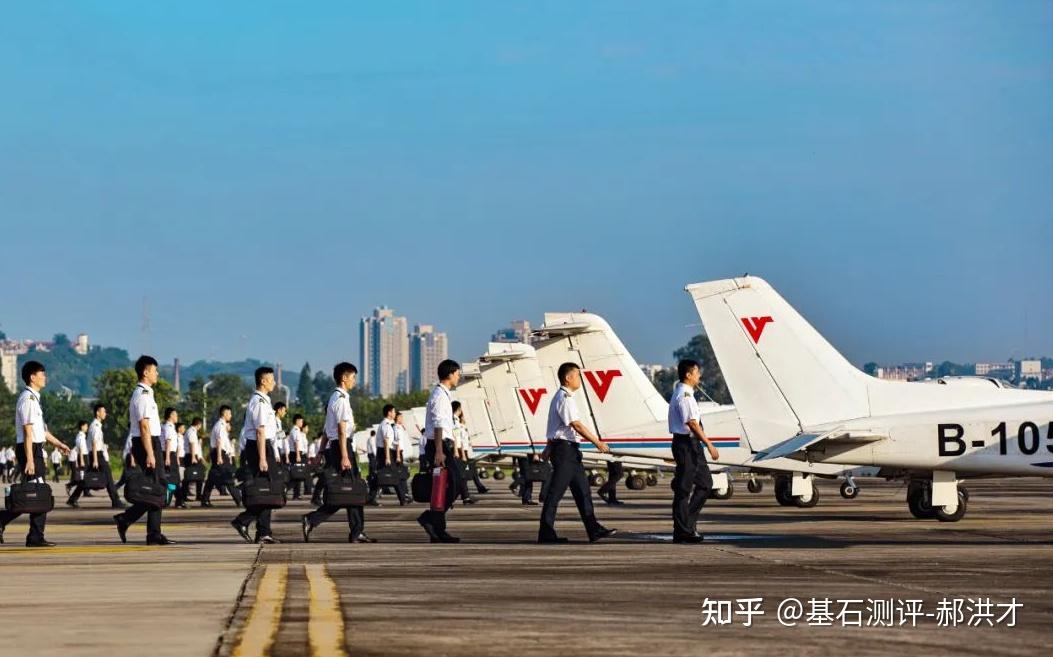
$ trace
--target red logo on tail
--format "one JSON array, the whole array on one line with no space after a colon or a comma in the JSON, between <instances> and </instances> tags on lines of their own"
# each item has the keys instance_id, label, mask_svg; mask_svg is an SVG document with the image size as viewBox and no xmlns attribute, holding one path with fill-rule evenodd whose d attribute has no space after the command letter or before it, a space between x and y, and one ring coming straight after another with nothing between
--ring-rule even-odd
<instances>
[{"instance_id":1,"label":"red logo on tail","mask_svg":"<svg viewBox=\"0 0 1053 657\"><path fill-rule=\"evenodd\" d=\"M544 388L537 388L533 389L519 389L519 394L524 402L526 404L532 415L536 414L541 398L548 390Z\"/></svg>"},{"instance_id":2,"label":"red logo on tail","mask_svg":"<svg viewBox=\"0 0 1053 657\"><path fill-rule=\"evenodd\" d=\"M774 321L771 316L741 318L742 322L755 344L758 343L761 336L767 324Z\"/></svg>"},{"instance_id":3,"label":"red logo on tail","mask_svg":"<svg viewBox=\"0 0 1053 657\"><path fill-rule=\"evenodd\" d=\"M584 372L585 377L590 385L594 390L600 402L604 401L610 388L613 379L622 375L622 372L618 370L607 370L605 371L588 371Z\"/></svg>"}]
</instances>

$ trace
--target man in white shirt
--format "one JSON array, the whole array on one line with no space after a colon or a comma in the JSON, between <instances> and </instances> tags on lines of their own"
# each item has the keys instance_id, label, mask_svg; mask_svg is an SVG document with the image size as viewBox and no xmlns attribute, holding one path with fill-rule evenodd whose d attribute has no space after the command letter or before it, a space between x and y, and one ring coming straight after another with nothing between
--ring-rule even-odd
<instances>
[{"instance_id":1,"label":"man in white shirt","mask_svg":"<svg viewBox=\"0 0 1053 657\"><path fill-rule=\"evenodd\" d=\"M46 483L46 462L44 458L44 443L51 443L57 452L69 454L70 449L50 433L45 422L40 402L40 392L46 385L47 377L44 365L36 361L28 361L22 366L21 377L26 387L18 398L15 409L16 453L18 464L26 482ZM26 540L26 547L51 547L55 545L45 539L46 513L31 513L29 523L30 527ZM22 514L0 509L0 545L3 541L5 526Z\"/></svg>"},{"instance_id":2,"label":"man in white shirt","mask_svg":"<svg viewBox=\"0 0 1053 657\"><path fill-rule=\"evenodd\" d=\"M301 498L301 488L310 495L310 474L307 466L308 454L308 441L304 431L305 421L302 415L296 413L293 417L293 424L287 437L288 449L288 463L293 464L302 464L305 480L296 479L292 481L292 499L297 500Z\"/></svg>"},{"instance_id":3,"label":"man in white shirt","mask_svg":"<svg viewBox=\"0 0 1053 657\"><path fill-rule=\"evenodd\" d=\"M51 461L53 468L53 482L58 483L60 480L60 473L62 468L63 458L64 455L68 455L68 452L62 452L56 449L51 452Z\"/></svg>"},{"instance_id":4,"label":"man in white shirt","mask_svg":"<svg viewBox=\"0 0 1053 657\"><path fill-rule=\"evenodd\" d=\"M463 409L460 401L453 401L451 405L453 416L454 460L457 469L462 473L457 494L464 505L472 505L478 501L471 497L468 486L468 471L469 467L467 452L465 448L467 441L466 428L463 422Z\"/></svg>"},{"instance_id":5,"label":"man in white shirt","mask_svg":"<svg viewBox=\"0 0 1053 657\"><path fill-rule=\"evenodd\" d=\"M89 425L87 438L88 452L87 463L88 467L102 474L106 483L106 490L110 498L112 509L122 509L126 507L118 497L108 458L106 445L103 432L103 423L107 416L107 409L102 403L96 403L93 408L94 417Z\"/></svg>"},{"instance_id":6,"label":"man in white shirt","mask_svg":"<svg viewBox=\"0 0 1053 657\"><path fill-rule=\"evenodd\" d=\"M554 526L559 503L569 487L591 543L613 535L617 530L604 528L595 517L588 480L582 462L580 444L582 437L590 442L602 453L609 453L609 449L582 421L574 396L581 386L581 372L578 365L569 362L561 365L557 373L561 386L554 396L550 405L547 428L547 444L542 457L551 459L553 470L545 494L538 536L538 543L549 544L566 543L568 539L557 536Z\"/></svg>"},{"instance_id":7,"label":"man in white shirt","mask_svg":"<svg viewBox=\"0 0 1053 657\"><path fill-rule=\"evenodd\" d=\"M173 503L179 508L186 508L185 504L178 497L172 498L181 488L181 482L178 458L178 447L181 440L177 430L178 414L175 408L167 407L162 414L163 422L161 429L161 441L163 452L163 474L166 481L169 493L166 497L168 503Z\"/></svg>"},{"instance_id":8,"label":"man in white shirt","mask_svg":"<svg viewBox=\"0 0 1053 657\"><path fill-rule=\"evenodd\" d=\"M203 453L199 433L203 423L201 417L195 417L183 435L182 460L184 469L202 462ZM203 482L199 480L192 483L196 485L195 497L200 502L202 495ZM183 490L182 495L184 502L189 498L190 480L185 480L182 486Z\"/></svg>"},{"instance_id":9,"label":"man in white shirt","mask_svg":"<svg viewBox=\"0 0 1053 657\"><path fill-rule=\"evenodd\" d=\"M370 455L370 472L368 480L370 491L369 504L379 506L377 499L381 494L378 478L379 471L388 464L393 462L391 456L391 448L394 438L394 418L396 411L395 406L389 403L382 408L382 417L372 441L375 447L375 454Z\"/></svg>"},{"instance_id":10,"label":"man in white shirt","mask_svg":"<svg viewBox=\"0 0 1053 657\"><path fill-rule=\"evenodd\" d=\"M432 543L457 543L461 540L447 533L446 513L453 505L460 487L463 472L454 464L454 424L451 391L460 382L461 366L455 361L448 359L441 362L437 369L439 381L433 389L426 406L426 419L423 439L426 443L421 462L421 470L446 468L448 479L446 493L445 508L441 511L428 508L418 518L418 522L426 532Z\"/></svg>"},{"instance_id":11,"label":"man in white shirt","mask_svg":"<svg viewBox=\"0 0 1053 657\"><path fill-rule=\"evenodd\" d=\"M74 447L70 452L69 457L72 470L70 480L67 484L67 491L72 490L65 504L73 508L79 508L79 497L87 491L83 484L83 473L87 460L88 447L87 436L88 423L81 420L78 424L78 432L74 440Z\"/></svg>"},{"instance_id":12,"label":"man in white shirt","mask_svg":"<svg viewBox=\"0 0 1053 657\"><path fill-rule=\"evenodd\" d=\"M247 405L244 423L240 438L243 444L242 459L249 476L255 478L269 478L271 482L279 482L277 461L273 445L277 434L276 414L269 396L276 384L274 370L266 365L255 369L254 378L256 388ZM271 544L281 542L272 535L271 524L271 509L246 505L246 509L231 521L231 525L245 541L263 544ZM249 537L248 529L254 522L256 526L255 540Z\"/></svg>"},{"instance_id":13,"label":"man in white shirt","mask_svg":"<svg viewBox=\"0 0 1053 657\"><path fill-rule=\"evenodd\" d=\"M676 466L673 482L673 542L684 544L697 544L703 542L703 537L697 530L698 515L712 491L712 477L701 447L704 443L713 461L719 459L719 452L703 431L701 412L695 396L695 389L701 378L701 368L697 361L686 359L678 362L678 382L669 401L668 416L668 429L673 434L672 451Z\"/></svg>"},{"instance_id":14,"label":"man in white shirt","mask_svg":"<svg viewBox=\"0 0 1053 657\"><path fill-rule=\"evenodd\" d=\"M274 441L275 453L276 458L279 464L288 464L289 445L283 424L283 420L288 411L287 405L283 402L276 402L273 406L275 416L276 434Z\"/></svg>"},{"instance_id":15,"label":"man in white shirt","mask_svg":"<svg viewBox=\"0 0 1053 657\"><path fill-rule=\"evenodd\" d=\"M163 448L161 442L161 420L154 394L153 388L159 377L158 364L154 357L143 355L135 362L135 370L139 381L132 394L129 405L129 424L131 436L131 456L143 471L144 476L153 478L156 483L163 485ZM114 518L121 541L126 542L127 529L145 514L147 518L147 545L170 545L176 543L165 537L161 530L162 510L138 501ZM126 494L133 481L126 482Z\"/></svg>"},{"instance_id":16,"label":"man in white shirt","mask_svg":"<svg viewBox=\"0 0 1053 657\"><path fill-rule=\"evenodd\" d=\"M233 477L234 468L233 463L234 454L233 446L229 436L232 409L227 405L222 405L219 410L219 414L216 421L213 425L210 436L210 452L209 456L211 467L206 480L200 503L202 507L212 507L211 494L215 488L219 488L221 492L229 492L238 507L241 503L241 496L239 488L234 484Z\"/></svg>"},{"instance_id":17,"label":"man in white shirt","mask_svg":"<svg viewBox=\"0 0 1053 657\"><path fill-rule=\"evenodd\" d=\"M342 362L334 366L333 377L336 387L327 404L324 431L327 440L326 471L339 473L354 472L355 477L360 478L360 471L352 442L354 430L354 420L349 393L357 383L357 369L352 363ZM349 530L348 542L353 543L370 543L377 542L364 533L364 509L360 506L348 506L346 511ZM313 512L303 516L301 522L304 541L309 542L312 531L338 511L339 507L326 503Z\"/></svg>"}]
</instances>

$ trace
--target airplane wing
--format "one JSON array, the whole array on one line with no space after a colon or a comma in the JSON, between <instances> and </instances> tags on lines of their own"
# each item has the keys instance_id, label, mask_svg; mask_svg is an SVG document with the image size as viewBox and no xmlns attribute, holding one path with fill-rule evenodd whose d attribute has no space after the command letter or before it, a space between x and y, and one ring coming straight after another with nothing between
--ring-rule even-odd
<instances>
[{"instance_id":1,"label":"airplane wing","mask_svg":"<svg viewBox=\"0 0 1053 657\"><path fill-rule=\"evenodd\" d=\"M888 434L883 434L872 432L838 428L821 434L800 434L756 453L754 461L761 461L783 457L800 456L810 447L822 443L826 446L835 447L841 447L858 446L863 444L875 442L889 438Z\"/></svg>"}]
</instances>

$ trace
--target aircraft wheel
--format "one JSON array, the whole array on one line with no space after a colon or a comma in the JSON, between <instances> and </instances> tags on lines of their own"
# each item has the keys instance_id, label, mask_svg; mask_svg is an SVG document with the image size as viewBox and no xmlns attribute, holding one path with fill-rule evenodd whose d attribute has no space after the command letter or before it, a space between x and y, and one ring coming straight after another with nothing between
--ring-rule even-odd
<instances>
[{"instance_id":1,"label":"aircraft wheel","mask_svg":"<svg viewBox=\"0 0 1053 657\"><path fill-rule=\"evenodd\" d=\"M967 508L967 497L960 488L957 492L958 496L958 506L954 513L949 514L944 511L942 507L938 507L934 508L935 516L940 522L956 522L960 520L965 516Z\"/></svg>"},{"instance_id":2,"label":"aircraft wheel","mask_svg":"<svg viewBox=\"0 0 1053 657\"><path fill-rule=\"evenodd\" d=\"M762 492L764 486L762 481L755 479L750 479L747 483L747 490L751 493L756 494Z\"/></svg>"},{"instance_id":3,"label":"aircraft wheel","mask_svg":"<svg viewBox=\"0 0 1053 657\"><path fill-rule=\"evenodd\" d=\"M491 476L490 475L489 471L484 468L482 468L478 471L480 479L487 479Z\"/></svg>"},{"instance_id":4,"label":"aircraft wheel","mask_svg":"<svg viewBox=\"0 0 1053 657\"><path fill-rule=\"evenodd\" d=\"M636 474L631 476L626 479L626 485L629 490L643 490L646 486L646 481L643 475Z\"/></svg>"},{"instance_id":5,"label":"aircraft wheel","mask_svg":"<svg viewBox=\"0 0 1053 657\"><path fill-rule=\"evenodd\" d=\"M964 498L967 502L969 499L969 494L968 489L963 486L959 486L958 489L959 494L964 497Z\"/></svg>"},{"instance_id":6,"label":"aircraft wheel","mask_svg":"<svg viewBox=\"0 0 1053 657\"><path fill-rule=\"evenodd\" d=\"M859 493L859 488L850 484L849 482L844 482L840 488L840 492L841 496L845 499L853 499L857 497Z\"/></svg>"},{"instance_id":7,"label":"aircraft wheel","mask_svg":"<svg viewBox=\"0 0 1053 657\"><path fill-rule=\"evenodd\" d=\"M932 519L936 517L936 511L931 504L931 493L927 488L919 486L908 491L908 507L912 515L918 519Z\"/></svg>"},{"instance_id":8,"label":"aircraft wheel","mask_svg":"<svg viewBox=\"0 0 1053 657\"><path fill-rule=\"evenodd\" d=\"M712 495L713 498L719 500L725 500L729 499L733 496L734 492L734 483L729 478L728 485L726 491L722 494L717 494L715 491Z\"/></svg>"},{"instance_id":9,"label":"aircraft wheel","mask_svg":"<svg viewBox=\"0 0 1053 657\"><path fill-rule=\"evenodd\" d=\"M498 481L503 480L507 477L506 476L505 472L499 469L494 471L493 478Z\"/></svg>"},{"instance_id":10,"label":"aircraft wheel","mask_svg":"<svg viewBox=\"0 0 1053 657\"><path fill-rule=\"evenodd\" d=\"M775 479L775 489L774 493L777 503L781 506L794 506L793 496L790 494L791 488L790 478L783 476L777 476Z\"/></svg>"},{"instance_id":11,"label":"aircraft wheel","mask_svg":"<svg viewBox=\"0 0 1053 657\"><path fill-rule=\"evenodd\" d=\"M801 497L793 497L793 504L799 508L814 508L818 503L820 498L818 490L814 483L812 485L812 496L808 501L804 501Z\"/></svg>"},{"instance_id":12,"label":"aircraft wheel","mask_svg":"<svg viewBox=\"0 0 1053 657\"><path fill-rule=\"evenodd\" d=\"M646 486L651 487L657 485L658 481L657 475L653 474L648 474L646 477Z\"/></svg>"}]
</instances>

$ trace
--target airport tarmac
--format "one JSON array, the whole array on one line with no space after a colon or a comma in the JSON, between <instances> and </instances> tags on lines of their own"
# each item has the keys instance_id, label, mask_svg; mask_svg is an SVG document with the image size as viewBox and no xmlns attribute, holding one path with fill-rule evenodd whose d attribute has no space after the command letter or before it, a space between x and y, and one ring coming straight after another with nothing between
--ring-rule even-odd
<instances>
[{"instance_id":1,"label":"airport tarmac","mask_svg":"<svg viewBox=\"0 0 1053 657\"><path fill-rule=\"evenodd\" d=\"M711 540L699 547L670 544L668 477L646 491L624 491L625 507L597 506L600 521L621 531L617 538L589 546L569 496L562 505L558 528L574 542L564 546L535 546L539 507L522 507L503 482L488 481L492 491L473 507L458 506L450 514L450 531L464 539L463 544L432 546L414 521L422 505L399 508L389 496L384 507L367 509L367 530L380 544L347 545L345 524L334 520L315 531L310 545L302 543L298 517L310 507L299 501L275 513L275 533L285 543L261 548L240 541L227 523L235 511L228 498L219 497L216 509L165 510L165 532L181 544L163 549L143 546L143 526L132 528L128 546L119 543L104 496L89 498L76 511L63 507L49 515L48 537L60 547L44 550L23 549L25 520L10 525L0 550L0 621L5 629L0 655L188 657L274 655L659 655L674 654L883 655L906 651L932 655L1034 655L1047 652L1053 633L1048 615L1053 611L1053 480L1017 479L971 483L968 517L955 525L910 518L900 484L866 482L857 500L840 499L835 485L821 483L822 501L813 509L781 508L772 499L770 481L761 494L749 494L741 484L732 500L710 502L702 528ZM843 621L867 623L866 600L921 601L924 613L936 613L941 600L958 598L1018 604L1015 626L964 626L973 618L967 612L958 627L940 626L937 615L895 626L841 627ZM786 599L859 600L829 626L784 626L776 617L777 607ZM762 598L765 615L724 625L704 625L703 600ZM28 637L14 628L33 628Z\"/></svg>"}]
</instances>

